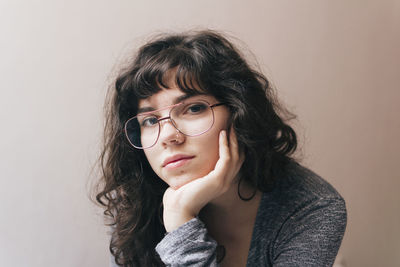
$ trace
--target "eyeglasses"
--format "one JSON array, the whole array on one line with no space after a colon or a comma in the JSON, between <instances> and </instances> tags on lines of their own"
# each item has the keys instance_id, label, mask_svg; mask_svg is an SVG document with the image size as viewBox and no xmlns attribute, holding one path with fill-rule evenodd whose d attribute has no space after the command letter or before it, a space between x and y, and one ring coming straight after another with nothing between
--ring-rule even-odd
<instances>
[{"instance_id":1,"label":"eyeglasses","mask_svg":"<svg viewBox=\"0 0 400 267\"><path fill-rule=\"evenodd\" d=\"M161 126L161 121L167 120L169 119L174 127L181 133L187 136L198 136L210 130L214 123L214 115L213 108L225 104L223 103L217 103L212 105L203 100L195 100L197 101L182 102L162 109L171 108L168 117L160 118L153 112L149 112L141 113L136 116L129 119L125 124L125 134L130 144L137 149L145 149L153 147L157 142L160 134Z\"/></svg>"}]
</instances>

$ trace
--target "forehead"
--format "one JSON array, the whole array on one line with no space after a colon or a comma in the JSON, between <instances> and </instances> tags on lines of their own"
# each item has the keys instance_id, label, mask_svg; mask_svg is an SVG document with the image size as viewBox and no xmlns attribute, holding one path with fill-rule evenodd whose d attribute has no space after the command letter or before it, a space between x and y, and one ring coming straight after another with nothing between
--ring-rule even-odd
<instances>
[{"instance_id":1,"label":"forehead","mask_svg":"<svg viewBox=\"0 0 400 267\"><path fill-rule=\"evenodd\" d=\"M173 100L178 98L186 94L179 89L177 88L171 88L169 89L162 89L158 92L147 98L139 100L138 107L141 108L147 106L151 106L153 107L163 105L167 105L173 101Z\"/></svg>"},{"instance_id":2,"label":"forehead","mask_svg":"<svg viewBox=\"0 0 400 267\"><path fill-rule=\"evenodd\" d=\"M205 100L211 104L215 102L215 97L207 94L202 94L200 91L199 94L188 94L179 89L175 87L176 88L162 89L157 93L145 99L139 100L138 106L139 110L147 107L151 107L153 109L157 109L175 104L183 101L187 99L195 99L199 98L200 99Z\"/></svg>"}]
</instances>

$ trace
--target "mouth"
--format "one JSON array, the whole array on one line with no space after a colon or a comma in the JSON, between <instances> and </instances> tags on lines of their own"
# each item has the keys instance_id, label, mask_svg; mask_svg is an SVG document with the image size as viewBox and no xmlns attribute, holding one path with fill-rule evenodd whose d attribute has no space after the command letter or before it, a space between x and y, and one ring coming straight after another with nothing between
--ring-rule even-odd
<instances>
[{"instance_id":1,"label":"mouth","mask_svg":"<svg viewBox=\"0 0 400 267\"><path fill-rule=\"evenodd\" d=\"M176 156L169 157L164 161L162 167L168 169L172 169L180 167L184 165L196 156L180 155L174 155Z\"/></svg>"}]
</instances>

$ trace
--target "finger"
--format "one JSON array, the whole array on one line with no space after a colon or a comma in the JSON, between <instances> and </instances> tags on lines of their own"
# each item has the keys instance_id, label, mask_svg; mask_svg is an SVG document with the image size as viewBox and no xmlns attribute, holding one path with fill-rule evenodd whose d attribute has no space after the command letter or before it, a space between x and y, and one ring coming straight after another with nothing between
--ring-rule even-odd
<instances>
[{"instance_id":1,"label":"finger","mask_svg":"<svg viewBox=\"0 0 400 267\"><path fill-rule=\"evenodd\" d=\"M224 161L225 161L229 160L230 156L230 151L227 134L226 130L222 130L220 133L219 138L219 157Z\"/></svg>"},{"instance_id":2,"label":"finger","mask_svg":"<svg viewBox=\"0 0 400 267\"><path fill-rule=\"evenodd\" d=\"M230 129L229 138L229 143L230 153L232 157L232 160L235 161L238 159L239 155L239 149L236 135L234 130L232 126Z\"/></svg>"},{"instance_id":3,"label":"finger","mask_svg":"<svg viewBox=\"0 0 400 267\"><path fill-rule=\"evenodd\" d=\"M225 130L224 130L220 132L219 139L219 159L216 164L214 171L217 175L219 175L225 172L228 167L229 166L227 166L230 160L230 150L228 144L227 135Z\"/></svg>"},{"instance_id":4,"label":"finger","mask_svg":"<svg viewBox=\"0 0 400 267\"><path fill-rule=\"evenodd\" d=\"M230 151L232 159L231 161L233 165L234 168L232 170L235 174L240 169L244 161L244 154L240 149L237 138L236 133L232 127L230 131L230 139L229 137L230 145Z\"/></svg>"},{"instance_id":5,"label":"finger","mask_svg":"<svg viewBox=\"0 0 400 267\"><path fill-rule=\"evenodd\" d=\"M230 149L232 157L232 161L236 163L234 164L240 167L244 161L244 155L243 151L241 151L239 146L236 133L232 126L230 133Z\"/></svg>"}]
</instances>

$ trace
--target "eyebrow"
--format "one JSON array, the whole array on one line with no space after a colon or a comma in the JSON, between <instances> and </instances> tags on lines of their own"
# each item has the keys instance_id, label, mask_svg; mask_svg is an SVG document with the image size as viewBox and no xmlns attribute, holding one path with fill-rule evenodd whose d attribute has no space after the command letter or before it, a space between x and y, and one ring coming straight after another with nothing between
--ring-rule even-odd
<instances>
[{"instance_id":1,"label":"eyebrow","mask_svg":"<svg viewBox=\"0 0 400 267\"><path fill-rule=\"evenodd\" d=\"M173 105L177 104L192 97L200 95L206 95L203 93L190 93L192 94L186 93L174 99L172 106ZM154 111L157 110L152 107L143 107L138 109L137 114Z\"/></svg>"}]
</instances>

